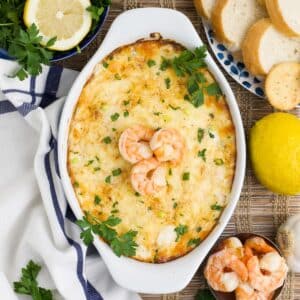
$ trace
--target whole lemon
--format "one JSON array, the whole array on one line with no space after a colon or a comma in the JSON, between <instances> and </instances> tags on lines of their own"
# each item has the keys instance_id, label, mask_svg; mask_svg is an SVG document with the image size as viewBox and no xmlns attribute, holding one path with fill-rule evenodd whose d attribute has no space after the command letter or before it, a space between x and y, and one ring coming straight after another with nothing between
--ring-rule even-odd
<instances>
[{"instance_id":1,"label":"whole lemon","mask_svg":"<svg viewBox=\"0 0 300 300\"><path fill-rule=\"evenodd\" d=\"M293 195L300 192L300 121L296 116L286 113L273 113L258 121L252 128L250 134L250 155L255 174L261 183L272 191L281 194Z\"/></svg>"}]
</instances>

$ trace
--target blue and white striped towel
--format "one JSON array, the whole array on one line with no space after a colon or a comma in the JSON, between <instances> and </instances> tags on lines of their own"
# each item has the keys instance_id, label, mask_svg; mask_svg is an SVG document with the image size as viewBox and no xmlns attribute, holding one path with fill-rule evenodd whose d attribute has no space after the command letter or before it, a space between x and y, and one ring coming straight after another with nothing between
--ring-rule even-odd
<instances>
[{"instance_id":1,"label":"blue and white striped towel","mask_svg":"<svg viewBox=\"0 0 300 300\"><path fill-rule=\"evenodd\" d=\"M119 300L139 300L139 296L117 286L109 274L103 262L94 248L88 249L80 242L78 228L74 223L74 217L64 197L58 171L56 152L57 129L64 98L77 75L75 71L53 67L44 67L42 74L36 78L32 77L22 82L7 76L13 73L17 66L14 62L0 59L0 214L0 298L4 300L17 299L27 299L13 293L12 282L19 279L21 269L31 259L39 263L43 266L41 273L38 278L41 285L54 291L55 295L54 299L81 300L96 300L100 299Z\"/></svg>"}]
</instances>

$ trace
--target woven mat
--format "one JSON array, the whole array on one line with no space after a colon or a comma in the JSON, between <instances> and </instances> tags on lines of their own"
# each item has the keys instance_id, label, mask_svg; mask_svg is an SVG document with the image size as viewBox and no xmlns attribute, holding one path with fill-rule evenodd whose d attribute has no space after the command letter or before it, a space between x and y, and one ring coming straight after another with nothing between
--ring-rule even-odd
<instances>
[{"instance_id":1,"label":"woven mat","mask_svg":"<svg viewBox=\"0 0 300 300\"><path fill-rule=\"evenodd\" d=\"M255 178L248 162L246 177L242 194L234 215L223 233L224 237L239 232L252 232L262 234L274 239L278 226L286 219L289 214L300 213L300 196L290 197L275 195L262 187ZM197 15L192 0L113 0L111 9L103 31L99 34L97 38L82 54L60 63L62 66L80 70L86 63L101 43L101 42L111 23L122 11L133 8L154 6L171 8L179 10L188 16L193 23L203 41L206 41L200 19ZM272 112L272 108L266 101L255 96L244 89L226 75L232 87L237 98L243 119L246 134L248 134L249 130L255 121ZM200 268L189 285L184 290L179 293L167 295L142 295L143 299L148 300L192 300L198 289L205 287L201 268ZM288 278L280 299L283 300L300 300L300 274L295 275L290 274ZM300 109L292 113L300 115Z\"/></svg>"}]
</instances>

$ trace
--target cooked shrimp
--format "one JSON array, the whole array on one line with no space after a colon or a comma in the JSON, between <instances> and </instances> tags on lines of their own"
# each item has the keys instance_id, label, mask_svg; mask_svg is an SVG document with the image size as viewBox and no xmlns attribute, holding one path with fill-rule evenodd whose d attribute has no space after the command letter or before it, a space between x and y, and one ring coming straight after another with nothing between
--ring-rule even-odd
<instances>
[{"instance_id":1,"label":"cooked shrimp","mask_svg":"<svg viewBox=\"0 0 300 300\"><path fill-rule=\"evenodd\" d=\"M281 262L277 270L270 272L266 272L266 273L261 270L259 259L257 256L253 256L248 260L247 265L249 276L249 284L255 289L259 291L267 293L268 292L274 291L281 286L282 286L287 275L288 269L284 259L281 256Z\"/></svg>"},{"instance_id":2,"label":"cooked shrimp","mask_svg":"<svg viewBox=\"0 0 300 300\"><path fill-rule=\"evenodd\" d=\"M153 136L150 141L150 148L154 153L158 161L164 162L169 161L173 162L174 164L178 164L182 159L185 149L185 143L183 138L180 134L176 129L169 128L167 129L161 129L155 132Z\"/></svg>"},{"instance_id":3,"label":"cooked shrimp","mask_svg":"<svg viewBox=\"0 0 300 300\"><path fill-rule=\"evenodd\" d=\"M235 291L236 300L269 300L272 298L273 294L274 293L265 293L257 291L250 286L250 285L246 283L243 283L239 285L239 286Z\"/></svg>"},{"instance_id":4,"label":"cooked shrimp","mask_svg":"<svg viewBox=\"0 0 300 300\"><path fill-rule=\"evenodd\" d=\"M148 143L154 134L154 130L150 128L145 127L141 125L137 125L126 129L121 135L119 139L119 149L120 153L124 159L131 163L136 163L144 159L148 159L148 158L152 157L153 153Z\"/></svg>"},{"instance_id":5,"label":"cooked shrimp","mask_svg":"<svg viewBox=\"0 0 300 300\"><path fill-rule=\"evenodd\" d=\"M162 188L166 186L166 175L165 168L153 157L146 160L143 160L134 165L131 172L131 183L136 192L140 193L142 195L150 195L159 192Z\"/></svg>"},{"instance_id":6,"label":"cooked shrimp","mask_svg":"<svg viewBox=\"0 0 300 300\"><path fill-rule=\"evenodd\" d=\"M210 256L204 271L205 278L206 278L209 284L214 290L224 292L231 292L235 290L239 285L241 281L246 281L248 277L248 272L246 267L242 261L235 255L226 249L224 249Z\"/></svg>"},{"instance_id":7,"label":"cooked shrimp","mask_svg":"<svg viewBox=\"0 0 300 300\"><path fill-rule=\"evenodd\" d=\"M254 255L262 255L271 252L276 252L276 249L275 249L266 242L263 238L259 237L253 237L251 238L246 240L245 244L244 245L244 256L243 260L247 265L247 261Z\"/></svg>"},{"instance_id":8,"label":"cooked shrimp","mask_svg":"<svg viewBox=\"0 0 300 300\"><path fill-rule=\"evenodd\" d=\"M231 237L226 239L221 242L218 248L221 250L223 249L227 249L229 250L239 258L241 259L242 258L244 254L244 250L242 242L236 237Z\"/></svg>"}]
</instances>

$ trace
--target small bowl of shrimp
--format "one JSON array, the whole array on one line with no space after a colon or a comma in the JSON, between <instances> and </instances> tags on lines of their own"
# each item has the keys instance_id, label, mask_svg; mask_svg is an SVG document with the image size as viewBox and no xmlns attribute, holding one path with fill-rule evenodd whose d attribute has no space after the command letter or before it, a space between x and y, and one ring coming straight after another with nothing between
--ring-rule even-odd
<instances>
[{"instance_id":1,"label":"small bowl of shrimp","mask_svg":"<svg viewBox=\"0 0 300 300\"><path fill-rule=\"evenodd\" d=\"M261 235L249 233L242 233L235 236L224 239L217 244L211 251L205 265L204 274L211 291L217 300L272 300L277 299L281 292L288 272L288 268L281 252L277 245L269 239Z\"/></svg>"}]
</instances>

